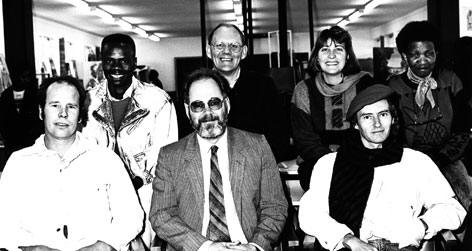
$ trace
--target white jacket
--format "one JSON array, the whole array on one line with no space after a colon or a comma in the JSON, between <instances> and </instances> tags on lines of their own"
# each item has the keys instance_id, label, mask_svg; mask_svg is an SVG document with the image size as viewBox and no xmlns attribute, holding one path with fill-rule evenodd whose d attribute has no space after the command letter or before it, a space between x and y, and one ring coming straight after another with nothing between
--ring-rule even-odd
<instances>
[{"instance_id":1,"label":"white jacket","mask_svg":"<svg viewBox=\"0 0 472 251\"><path fill-rule=\"evenodd\" d=\"M152 182L160 148L178 139L178 133L177 120L174 106L170 98L165 91L153 85L140 81L133 77L131 85L125 93L123 97L131 97L131 101L128 107L119 130L115 133L113 118L111 101L107 86L107 80L103 81L90 91L89 121L83 130L83 134L96 140L98 144L105 146L113 150L117 141L120 156L132 177L138 176L143 180L145 185Z\"/></svg>"}]
</instances>

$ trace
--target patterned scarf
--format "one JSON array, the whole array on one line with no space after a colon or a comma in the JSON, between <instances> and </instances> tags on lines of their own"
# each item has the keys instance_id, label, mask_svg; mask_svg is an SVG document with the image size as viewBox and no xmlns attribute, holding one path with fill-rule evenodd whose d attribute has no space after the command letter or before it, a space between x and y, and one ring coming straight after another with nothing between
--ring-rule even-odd
<instances>
[{"instance_id":1,"label":"patterned scarf","mask_svg":"<svg viewBox=\"0 0 472 251\"><path fill-rule=\"evenodd\" d=\"M316 86L321 94L326 97L330 97L339 95L343 93L353 85L358 84L359 80L365 75L369 73L362 71L360 73L344 76L342 82L336 85L331 85L327 84L323 77L321 72L317 74L315 80Z\"/></svg>"},{"instance_id":2,"label":"patterned scarf","mask_svg":"<svg viewBox=\"0 0 472 251\"><path fill-rule=\"evenodd\" d=\"M423 78L420 77L416 75L412 72L410 68L408 68L407 75L408 79L413 83L417 85L418 85L415 97L415 101L417 105L421 108L423 107L425 101L425 97L427 98L430 103L432 108L436 107L435 106L435 102L431 90L433 90L437 88L437 84L436 80L432 77L431 78L432 73L430 73L427 77Z\"/></svg>"},{"instance_id":3,"label":"patterned scarf","mask_svg":"<svg viewBox=\"0 0 472 251\"><path fill-rule=\"evenodd\" d=\"M350 128L350 123L345 118L349 105L356 94L356 90L355 86L359 82L361 78L369 73L362 71L358 73L344 76L342 82L336 85L327 84L321 72L316 75L315 84L318 90L324 97L325 126L325 130L344 130Z\"/></svg>"}]
</instances>

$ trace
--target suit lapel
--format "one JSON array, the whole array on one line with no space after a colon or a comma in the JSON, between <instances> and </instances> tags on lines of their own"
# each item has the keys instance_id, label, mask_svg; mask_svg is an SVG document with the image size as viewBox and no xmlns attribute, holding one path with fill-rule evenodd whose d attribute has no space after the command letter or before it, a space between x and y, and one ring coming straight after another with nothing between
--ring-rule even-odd
<instances>
[{"instance_id":1,"label":"suit lapel","mask_svg":"<svg viewBox=\"0 0 472 251\"><path fill-rule=\"evenodd\" d=\"M238 216L241 223L242 215L242 201L241 197L242 191L242 182L244 178L244 164L246 161L245 151L241 137L238 132L228 127L228 152L229 162L230 180L232 193L235 206Z\"/></svg>"},{"instance_id":2,"label":"suit lapel","mask_svg":"<svg viewBox=\"0 0 472 251\"><path fill-rule=\"evenodd\" d=\"M185 152L184 159L185 164L193 190L192 192L195 194L197 203L197 209L199 213L200 218L199 222L201 223L203 219L204 201L204 191L203 176L202 163L201 159L199 146L196 137L196 133L189 139L187 147Z\"/></svg>"}]
</instances>

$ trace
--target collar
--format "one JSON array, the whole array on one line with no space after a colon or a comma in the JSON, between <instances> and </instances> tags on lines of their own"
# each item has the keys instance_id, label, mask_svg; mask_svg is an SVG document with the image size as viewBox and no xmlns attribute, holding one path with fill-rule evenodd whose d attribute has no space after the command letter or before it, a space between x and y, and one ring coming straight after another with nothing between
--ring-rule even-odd
<instances>
[{"instance_id":1,"label":"collar","mask_svg":"<svg viewBox=\"0 0 472 251\"><path fill-rule=\"evenodd\" d=\"M234 88L234 87L240 76L241 70L241 69L242 68L238 67L231 80L232 81L229 81L230 88Z\"/></svg>"},{"instance_id":2,"label":"collar","mask_svg":"<svg viewBox=\"0 0 472 251\"><path fill-rule=\"evenodd\" d=\"M426 84L432 88L430 89L435 89L437 88L437 84L436 80L432 77L432 73L431 73L427 76L423 78L416 75L411 69L412 68L408 68L407 72L407 76L409 80L413 83L417 85L424 84Z\"/></svg>"},{"instance_id":3,"label":"collar","mask_svg":"<svg viewBox=\"0 0 472 251\"><path fill-rule=\"evenodd\" d=\"M139 80L133 76L132 78L132 82L131 84L124 94L122 100L128 97L132 97L133 95L133 93L139 83ZM108 82L109 81L105 80L107 97L109 99L112 101L120 101L120 99L115 99L117 98L112 97L108 89Z\"/></svg>"},{"instance_id":4,"label":"collar","mask_svg":"<svg viewBox=\"0 0 472 251\"><path fill-rule=\"evenodd\" d=\"M215 145L219 148L217 149L222 149L226 147L228 142L227 135L228 127L226 127L225 132L220 136L215 144L213 144L196 133L197 137L197 140L200 147L204 152L208 152L209 154L211 146Z\"/></svg>"},{"instance_id":5,"label":"collar","mask_svg":"<svg viewBox=\"0 0 472 251\"><path fill-rule=\"evenodd\" d=\"M77 131L76 136L74 142L71 146L62 157L55 151L51 150L46 147L44 139L45 135L43 134L37 139L32 147L32 154L44 155L46 156L50 155L54 155L58 156L66 163L70 163L78 157L87 151L87 144L85 139L79 131Z\"/></svg>"},{"instance_id":6,"label":"collar","mask_svg":"<svg viewBox=\"0 0 472 251\"><path fill-rule=\"evenodd\" d=\"M229 78L222 74L228 81L229 85L231 89L234 88L234 87L240 76L241 71L241 67L239 65L238 67L234 73L232 73L230 77L232 79L227 79ZM220 71L214 67L213 70Z\"/></svg>"}]
</instances>

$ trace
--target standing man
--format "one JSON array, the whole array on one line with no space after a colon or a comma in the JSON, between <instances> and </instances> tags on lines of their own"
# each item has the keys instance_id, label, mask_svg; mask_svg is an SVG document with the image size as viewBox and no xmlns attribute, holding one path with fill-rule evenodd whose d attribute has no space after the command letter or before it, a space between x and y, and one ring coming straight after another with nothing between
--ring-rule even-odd
<instances>
[{"instance_id":1,"label":"standing man","mask_svg":"<svg viewBox=\"0 0 472 251\"><path fill-rule=\"evenodd\" d=\"M207 57L213 61L214 69L226 78L229 83L231 89L228 95L231 101L231 112L228 119L228 125L246 131L262 134L266 137L277 161L285 160L287 156L287 149L289 142L288 130L284 132L282 117L282 107L277 97L277 93L274 82L270 77L246 70L240 67L241 60L246 58L248 49L245 43L245 37L236 25L222 23L215 27L208 36L208 44L206 49Z\"/></svg>"},{"instance_id":2,"label":"standing man","mask_svg":"<svg viewBox=\"0 0 472 251\"><path fill-rule=\"evenodd\" d=\"M287 216L287 203L282 190L282 186L276 163L264 136L228 127L226 123L230 109L230 101L228 97L229 86L225 78L213 70L202 69L191 74L184 90L186 110L195 132L175 143L168 145L161 150L153 186L154 190L150 215L152 226L156 233L168 243L171 250L271 250L282 230Z\"/></svg>"},{"instance_id":3,"label":"standing man","mask_svg":"<svg viewBox=\"0 0 472 251\"><path fill-rule=\"evenodd\" d=\"M424 239L429 239L444 229L456 230L464 219L466 212L457 200L449 184L433 161L425 154L402 146L394 133L397 121L396 112L391 99L394 91L385 85L376 84L361 92L353 99L347 112L347 117L355 129L336 153L329 153L318 160L313 171L310 188L301 199L299 212L300 226L304 232L317 238L323 247L329 250L363 250L418 251Z\"/></svg>"},{"instance_id":4,"label":"standing man","mask_svg":"<svg viewBox=\"0 0 472 251\"><path fill-rule=\"evenodd\" d=\"M40 136L32 146L13 153L7 163L0 181L0 248L5 248L11 251L18 250L28 251L73 250L85 251L98 250L127 250L128 243L138 235L143 225L144 214L132 185L120 160L113 152L86 139L77 129L79 124L85 124L87 117L85 104L86 93L82 84L72 77L61 77L44 80L39 91L40 116L44 123L44 134Z\"/></svg>"},{"instance_id":5,"label":"standing man","mask_svg":"<svg viewBox=\"0 0 472 251\"><path fill-rule=\"evenodd\" d=\"M84 129L84 134L95 139L100 144L114 150L122 159L132 179L134 187L138 192L143 209L148 213L152 192L151 183L154 177L154 172L160 148L178 139L177 121L174 107L169 96L161 89L153 85L138 80L132 75L137 63L136 56L135 44L130 36L122 34L113 34L104 38L101 45L102 57L102 66L106 80L98 85L90 91L89 123ZM153 237L151 233L150 225L147 224L142 238L145 244L149 247Z\"/></svg>"}]
</instances>

